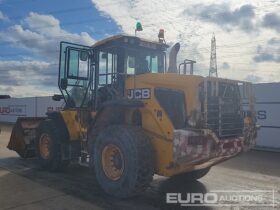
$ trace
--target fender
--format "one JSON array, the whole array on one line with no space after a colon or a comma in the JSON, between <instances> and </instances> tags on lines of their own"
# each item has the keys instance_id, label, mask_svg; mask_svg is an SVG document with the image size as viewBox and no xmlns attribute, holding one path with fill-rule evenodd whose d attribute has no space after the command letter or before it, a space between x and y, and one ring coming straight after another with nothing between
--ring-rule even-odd
<instances>
[{"instance_id":1,"label":"fender","mask_svg":"<svg viewBox=\"0 0 280 210\"><path fill-rule=\"evenodd\" d=\"M97 112L97 113L91 125L90 130L94 128L98 130L97 132L101 130L105 127L109 125L116 124L123 124L125 121L125 112L129 109L141 108L145 106L143 102L139 100L121 99L117 99L115 100L107 101L103 103Z\"/></svg>"},{"instance_id":2,"label":"fender","mask_svg":"<svg viewBox=\"0 0 280 210\"><path fill-rule=\"evenodd\" d=\"M49 119L53 120L55 124L59 131L60 139L61 143L64 143L69 142L69 133L66 125L62 115L60 112L49 112L47 113L48 119Z\"/></svg>"}]
</instances>

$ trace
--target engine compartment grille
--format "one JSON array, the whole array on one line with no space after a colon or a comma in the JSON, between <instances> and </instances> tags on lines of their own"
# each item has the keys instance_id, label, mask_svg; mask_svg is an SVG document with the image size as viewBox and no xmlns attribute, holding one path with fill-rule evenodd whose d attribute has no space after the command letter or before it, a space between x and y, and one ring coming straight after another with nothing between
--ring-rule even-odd
<instances>
[{"instance_id":1,"label":"engine compartment grille","mask_svg":"<svg viewBox=\"0 0 280 210\"><path fill-rule=\"evenodd\" d=\"M184 92L182 91L164 88L155 88L154 92L155 96L158 101L160 105L164 110L165 111L172 122L175 129L177 129L184 128L186 124L186 109Z\"/></svg>"}]
</instances>

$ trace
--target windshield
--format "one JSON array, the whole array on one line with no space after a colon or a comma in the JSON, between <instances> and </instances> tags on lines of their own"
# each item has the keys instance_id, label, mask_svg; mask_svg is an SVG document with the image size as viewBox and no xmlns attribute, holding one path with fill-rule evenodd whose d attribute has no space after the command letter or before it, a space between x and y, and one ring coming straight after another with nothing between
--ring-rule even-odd
<instances>
[{"instance_id":1,"label":"windshield","mask_svg":"<svg viewBox=\"0 0 280 210\"><path fill-rule=\"evenodd\" d=\"M125 61L127 74L135 74L154 73L163 73L165 68L164 65L165 55L163 52L147 49L140 48L136 49L128 49L126 50L126 54Z\"/></svg>"}]
</instances>

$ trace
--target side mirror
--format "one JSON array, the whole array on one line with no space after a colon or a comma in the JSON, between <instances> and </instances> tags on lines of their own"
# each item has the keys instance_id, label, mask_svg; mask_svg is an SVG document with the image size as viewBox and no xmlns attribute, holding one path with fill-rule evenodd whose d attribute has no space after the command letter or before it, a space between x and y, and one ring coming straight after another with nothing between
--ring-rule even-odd
<instances>
[{"instance_id":1,"label":"side mirror","mask_svg":"<svg viewBox=\"0 0 280 210\"><path fill-rule=\"evenodd\" d=\"M67 79L66 78L62 78L60 81L60 85L62 90L66 90L67 88L67 84L68 86L67 81Z\"/></svg>"},{"instance_id":2,"label":"side mirror","mask_svg":"<svg viewBox=\"0 0 280 210\"><path fill-rule=\"evenodd\" d=\"M52 96L52 100L57 101L61 101L59 100L63 99L63 96L61 95L56 94Z\"/></svg>"},{"instance_id":3,"label":"side mirror","mask_svg":"<svg viewBox=\"0 0 280 210\"><path fill-rule=\"evenodd\" d=\"M128 60L128 67L131 68L135 68L135 58L133 57L129 57Z\"/></svg>"},{"instance_id":4,"label":"side mirror","mask_svg":"<svg viewBox=\"0 0 280 210\"><path fill-rule=\"evenodd\" d=\"M87 61L89 56L87 51L80 51L79 56L80 60L83 61Z\"/></svg>"}]
</instances>

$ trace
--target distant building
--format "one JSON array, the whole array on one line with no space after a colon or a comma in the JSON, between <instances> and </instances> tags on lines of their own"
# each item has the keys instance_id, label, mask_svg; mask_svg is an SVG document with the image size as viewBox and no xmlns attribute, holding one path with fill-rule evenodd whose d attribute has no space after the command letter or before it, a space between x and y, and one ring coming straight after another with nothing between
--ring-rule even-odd
<instances>
[{"instance_id":1,"label":"distant building","mask_svg":"<svg viewBox=\"0 0 280 210\"><path fill-rule=\"evenodd\" d=\"M0 99L7 99L12 97L9 95L0 95Z\"/></svg>"}]
</instances>

